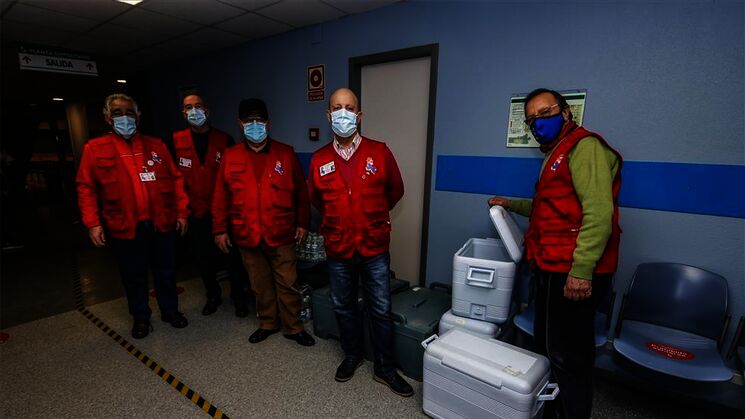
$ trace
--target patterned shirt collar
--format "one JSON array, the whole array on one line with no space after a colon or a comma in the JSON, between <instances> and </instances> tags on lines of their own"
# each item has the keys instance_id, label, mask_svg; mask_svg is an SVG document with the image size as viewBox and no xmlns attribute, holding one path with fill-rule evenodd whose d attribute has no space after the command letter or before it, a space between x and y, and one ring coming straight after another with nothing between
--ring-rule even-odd
<instances>
[{"instance_id":1,"label":"patterned shirt collar","mask_svg":"<svg viewBox=\"0 0 745 419\"><path fill-rule=\"evenodd\" d=\"M340 144L336 138L334 138L333 143L334 148L338 155L346 161L350 160L358 148L361 142L361 138L360 133L356 132L351 144L349 147L344 147Z\"/></svg>"}]
</instances>

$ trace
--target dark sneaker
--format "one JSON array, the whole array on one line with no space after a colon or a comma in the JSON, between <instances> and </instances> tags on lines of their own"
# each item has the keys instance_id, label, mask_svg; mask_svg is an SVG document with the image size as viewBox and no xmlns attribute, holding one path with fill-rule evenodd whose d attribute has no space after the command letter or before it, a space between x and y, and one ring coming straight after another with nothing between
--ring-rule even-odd
<instances>
[{"instance_id":1,"label":"dark sneaker","mask_svg":"<svg viewBox=\"0 0 745 419\"><path fill-rule=\"evenodd\" d=\"M374 380L380 383L387 385L391 390L393 392L403 397L411 397L414 393L413 388L396 372L392 372L394 373L384 376L380 376L374 373Z\"/></svg>"},{"instance_id":2,"label":"dark sneaker","mask_svg":"<svg viewBox=\"0 0 745 419\"><path fill-rule=\"evenodd\" d=\"M335 376L335 380L338 382L346 382L352 378L357 368L362 365L364 361L362 357L347 356L342 362L337 369Z\"/></svg>"},{"instance_id":3,"label":"dark sneaker","mask_svg":"<svg viewBox=\"0 0 745 419\"><path fill-rule=\"evenodd\" d=\"M249 340L250 343L258 343L264 340L273 334L279 332L279 329L273 329L271 330L258 328L255 332L250 335Z\"/></svg>"},{"instance_id":4,"label":"dark sneaker","mask_svg":"<svg viewBox=\"0 0 745 419\"><path fill-rule=\"evenodd\" d=\"M153 330L152 326L149 320L140 320L142 321L135 320L132 329L131 334L134 339L140 339L144 338L148 336L149 332Z\"/></svg>"},{"instance_id":5,"label":"dark sneaker","mask_svg":"<svg viewBox=\"0 0 745 419\"><path fill-rule=\"evenodd\" d=\"M221 304L221 300L217 299L208 299L202 311L202 315L206 315L204 316L210 315L216 312L218 308Z\"/></svg>"},{"instance_id":6,"label":"dark sneaker","mask_svg":"<svg viewBox=\"0 0 745 419\"><path fill-rule=\"evenodd\" d=\"M172 327L177 328L184 328L188 326L188 321L181 312L175 312L169 315L162 315L161 320L167 323L171 324Z\"/></svg>"},{"instance_id":7,"label":"dark sneaker","mask_svg":"<svg viewBox=\"0 0 745 419\"><path fill-rule=\"evenodd\" d=\"M288 339L296 341L299 344L303 346L311 346L315 345L315 341L312 336L310 336L307 332L303 331L295 334L285 334L284 337Z\"/></svg>"}]
</instances>

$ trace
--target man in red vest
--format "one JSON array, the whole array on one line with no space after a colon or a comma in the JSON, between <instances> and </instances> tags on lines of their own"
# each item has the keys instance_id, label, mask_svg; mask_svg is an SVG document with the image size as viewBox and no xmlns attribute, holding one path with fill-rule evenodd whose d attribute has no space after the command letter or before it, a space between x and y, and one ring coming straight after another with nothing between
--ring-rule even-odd
<instances>
[{"instance_id":1,"label":"man in red vest","mask_svg":"<svg viewBox=\"0 0 745 419\"><path fill-rule=\"evenodd\" d=\"M112 133L88 141L84 148L77 176L78 200L83 222L94 245L100 247L111 244L117 258L128 301L129 311L134 318L132 336L137 339L146 337L152 328L149 320L151 313L148 303L148 269L152 272L162 320L177 328L188 326L187 319L179 312L174 275L175 255L175 230L183 234L187 232L188 198L184 191L183 177L174 164L164 143L159 139L140 134L137 130L140 115L136 102L125 94L114 94L107 97L103 111L106 122L112 127Z\"/></svg>"},{"instance_id":2,"label":"man in red vest","mask_svg":"<svg viewBox=\"0 0 745 419\"><path fill-rule=\"evenodd\" d=\"M545 155L533 200L510 200L499 196L489 199L489 205L499 205L530 218L530 225L525 237L526 257L532 264L536 273L534 340L537 352L548 356L561 391L558 401L546 407L565 418L590 418L592 406L592 376L595 356L594 317L596 309L611 287L612 276L616 270L621 229L618 220L618 194L620 189L622 157L600 136L576 125L566 100L557 92L546 89L536 89L528 95L524 107L527 123Z\"/></svg>"},{"instance_id":3,"label":"man in red vest","mask_svg":"<svg viewBox=\"0 0 745 419\"><path fill-rule=\"evenodd\" d=\"M202 315L212 315L222 303L221 295L223 291L217 281L217 272L220 259L219 251L213 241L211 207L218 171L227 148L233 144L232 138L224 132L210 125L208 120L209 111L199 92L190 92L184 95L182 113L190 127L173 133L173 149L175 162L184 176L184 181L190 204L189 234L191 243L206 291L207 301L202 311ZM248 314L248 310L244 288L246 278L242 266L234 266L240 263L240 256L235 248L230 254L229 272L231 284L231 294L235 307L236 316L245 318Z\"/></svg>"},{"instance_id":4,"label":"man in red vest","mask_svg":"<svg viewBox=\"0 0 745 419\"><path fill-rule=\"evenodd\" d=\"M310 207L306 182L298 159L292 147L268 137L269 121L266 105L259 99L242 100L239 106L239 123L246 141L227 149L218 176L212 209L214 219L213 230L215 243L226 254L232 245L228 233L230 228L233 240L240 250L256 299L259 327L249 338L249 343L259 343L282 328L285 337L305 346L313 346L315 341L305 330L299 316L301 308L301 295L297 285L295 245L304 239L310 220Z\"/></svg>"},{"instance_id":5,"label":"man in red vest","mask_svg":"<svg viewBox=\"0 0 745 419\"><path fill-rule=\"evenodd\" d=\"M363 339L359 313L357 309L358 277L361 277L372 324L374 351L374 379L386 385L395 393L405 397L413 395L413 389L396 371L394 363L390 289L390 260L389 247L391 226L389 212L403 196L404 186L396 160L390 150L384 143L361 136L357 129L362 117L356 95L349 89L343 88L335 91L330 97L327 115L334 133L333 141L313 153L310 166L309 185L312 202L324 214L320 231L323 235L330 277L331 297L340 331L345 358L336 371L335 380L341 382L349 381L363 361Z\"/></svg>"}]
</instances>

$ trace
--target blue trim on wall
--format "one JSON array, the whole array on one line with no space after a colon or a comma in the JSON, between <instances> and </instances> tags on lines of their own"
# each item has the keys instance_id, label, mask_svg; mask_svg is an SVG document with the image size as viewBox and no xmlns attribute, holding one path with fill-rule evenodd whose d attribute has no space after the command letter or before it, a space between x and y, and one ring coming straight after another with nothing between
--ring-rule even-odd
<instances>
[{"instance_id":1,"label":"blue trim on wall","mask_svg":"<svg viewBox=\"0 0 745 419\"><path fill-rule=\"evenodd\" d=\"M622 185L619 201L620 205L626 207L741 218L745 218L745 165L696 164L634 161L625 161L622 171ZM532 197L542 159L523 158L438 155L435 190L521 197Z\"/></svg>"}]
</instances>

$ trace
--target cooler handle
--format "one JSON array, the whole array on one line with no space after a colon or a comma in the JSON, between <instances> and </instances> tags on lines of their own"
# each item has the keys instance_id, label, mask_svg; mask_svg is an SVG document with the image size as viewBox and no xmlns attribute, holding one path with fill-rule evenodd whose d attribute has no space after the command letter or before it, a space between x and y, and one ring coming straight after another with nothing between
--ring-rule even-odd
<instances>
[{"instance_id":1,"label":"cooler handle","mask_svg":"<svg viewBox=\"0 0 745 419\"><path fill-rule=\"evenodd\" d=\"M555 400L559 393L558 383L549 383L547 382L543 389L538 393L537 400L540 401L551 401ZM550 394L543 393L549 390L551 390Z\"/></svg>"},{"instance_id":2,"label":"cooler handle","mask_svg":"<svg viewBox=\"0 0 745 419\"><path fill-rule=\"evenodd\" d=\"M438 335L436 334L433 335L421 342L422 347L425 349L429 346L428 345L437 339L438 339Z\"/></svg>"},{"instance_id":3,"label":"cooler handle","mask_svg":"<svg viewBox=\"0 0 745 419\"><path fill-rule=\"evenodd\" d=\"M468 285L471 285L479 287L493 288L493 285L495 273L494 269L475 267L469 267L467 278ZM488 279L479 278L474 276L475 273L480 274L484 274L488 275Z\"/></svg>"}]
</instances>

